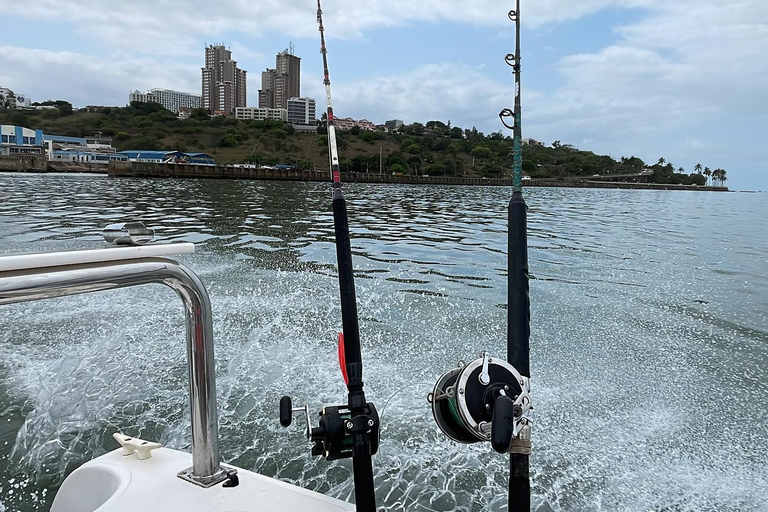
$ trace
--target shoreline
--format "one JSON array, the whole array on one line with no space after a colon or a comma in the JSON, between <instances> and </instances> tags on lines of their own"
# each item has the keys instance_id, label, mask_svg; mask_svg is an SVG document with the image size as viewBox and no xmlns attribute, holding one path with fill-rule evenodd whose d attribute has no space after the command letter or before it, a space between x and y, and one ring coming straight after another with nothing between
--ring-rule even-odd
<instances>
[{"instance_id":1,"label":"shoreline","mask_svg":"<svg viewBox=\"0 0 768 512\"><path fill-rule=\"evenodd\" d=\"M45 167L39 161L26 165L20 165L22 161L0 161L0 172L43 174L94 174L118 177L189 179L231 179L254 180L299 181L312 181L323 182L328 181L328 171L261 169L226 166L214 166L175 164L165 164L138 162L111 162L109 166L60 162L46 162ZM346 183L366 183L434 185L493 186L512 186L512 178L477 178L442 176L423 176L368 173L342 173L342 181ZM524 182L523 187L585 188L644 190L669 190L730 192L727 187L627 182L598 181L586 179L531 179Z\"/></svg>"}]
</instances>

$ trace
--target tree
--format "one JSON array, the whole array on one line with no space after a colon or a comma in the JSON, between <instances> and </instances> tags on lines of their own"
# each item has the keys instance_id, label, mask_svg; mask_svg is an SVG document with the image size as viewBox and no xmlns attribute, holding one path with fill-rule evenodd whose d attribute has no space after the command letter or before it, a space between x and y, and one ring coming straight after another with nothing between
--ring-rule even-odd
<instances>
[{"instance_id":1,"label":"tree","mask_svg":"<svg viewBox=\"0 0 768 512\"><path fill-rule=\"evenodd\" d=\"M727 180L726 175L726 171L723 169L719 168L717 169L716 169L712 172L713 180L717 181L720 185L718 186L723 186L723 183Z\"/></svg>"},{"instance_id":2,"label":"tree","mask_svg":"<svg viewBox=\"0 0 768 512\"><path fill-rule=\"evenodd\" d=\"M231 133L227 133L223 138L218 141L217 146L222 147L237 147L239 144L238 140L235 135L236 134Z\"/></svg>"},{"instance_id":3,"label":"tree","mask_svg":"<svg viewBox=\"0 0 768 512\"><path fill-rule=\"evenodd\" d=\"M417 154L421 152L421 147L417 144L412 144L405 148L405 149L408 153L415 154Z\"/></svg>"},{"instance_id":4,"label":"tree","mask_svg":"<svg viewBox=\"0 0 768 512\"><path fill-rule=\"evenodd\" d=\"M678 173L683 174L685 173L685 169L683 167L679 167L678 169Z\"/></svg>"},{"instance_id":5,"label":"tree","mask_svg":"<svg viewBox=\"0 0 768 512\"><path fill-rule=\"evenodd\" d=\"M703 168L701 164L699 163L697 163L694 168L700 175L701 173L701 172Z\"/></svg>"},{"instance_id":6,"label":"tree","mask_svg":"<svg viewBox=\"0 0 768 512\"><path fill-rule=\"evenodd\" d=\"M413 156L409 158L408 158L407 162L409 166L409 167L415 169L417 174L422 165L422 159L417 156Z\"/></svg>"},{"instance_id":7,"label":"tree","mask_svg":"<svg viewBox=\"0 0 768 512\"><path fill-rule=\"evenodd\" d=\"M666 159L664 157L660 157L657 163L657 165L662 166L666 163Z\"/></svg>"},{"instance_id":8,"label":"tree","mask_svg":"<svg viewBox=\"0 0 768 512\"><path fill-rule=\"evenodd\" d=\"M196 108L191 110L190 119L194 119L200 121L206 121L210 119L209 113L206 109L200 108Z\"/></svg>"},{"instance_id":9,"label":"tree","mask_svg":"<svg viewBox=\"0 0 768 512\"><path fill-rule=\"evenodd\" d=\"M403 127L403 132L410 135L422 135L424 131L424 125L420 123L416 122L409 125Z\"/></svg>"},{"instance_id":10,"label":"tree","mask_svg":"<svg viewBox=\"0 0 768 512\"><path fill-rule=\"evenodd\" d=\"M694 185L702 186L706 184L706 178L700 173L693 173L689 175L689 176L691 184L696 184Z\"/></svg>"},{"instance_id":11,"label":"tree","mask_svg":"<svg viewBox=\"0 0 768 512\"><path fill-rule=\"evenodd\" d=\"M522 166L523 172L528 174L529 175L537 171L536 165L533 161L529 160L524 160Z\"/></svg>"},{"instance_id":12,"label":"tree","mask_svg":"<svg viewBox=\"0 0 768 512\"><path fill-rule=\"evenodd\" d=\"M482 159L489 158L494 154L491 149L485 146L477 146L471 150L471 155Z\"/></svg>"},{"instance_id":13,"label":"tree","mask_svg":"<svg viewBox=\"0 0 768 512\"><path fill-rule=\"evenodd\" d=\"M709 167L705 167L703 174L706 176L707 180L707 185L709 185L709 181L711 176L712 176L712 172Z\"/></svg>"}]
</instances>

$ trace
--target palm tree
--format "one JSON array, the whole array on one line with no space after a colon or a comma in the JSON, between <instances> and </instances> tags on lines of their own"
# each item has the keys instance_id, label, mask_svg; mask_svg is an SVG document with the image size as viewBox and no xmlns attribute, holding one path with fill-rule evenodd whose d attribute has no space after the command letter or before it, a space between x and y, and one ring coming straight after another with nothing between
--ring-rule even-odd
<instances>
[{"instance_id":1,"label":"palm tree","mask_svg":"<svg viewBox=\"0 0 768 512\"><path fill-rule=\"evenodd\" d=\"M666 161L664 157L660 157L657 163L657 165L663 166L666 162Z\"/></svg>"},{"instance_id":2,"label":"palm tree","mask_svg":"<svg viewBox=\"0 0 768 512\"><path fill-rule=\"evenodd\" d=\"M718 181L719 183L721 170L720 168L716 168L716 169L712 171L713 184L716 184Z\"/></svg>"},{"instance_id":3,"label":"palm tree","mask_svg":"<svg viewBox=\"0 0 768 512\"><path fill-rule=\"evenodd\" d=\"M703 168L701 164L699 163L697 163L694 168L700 175Z\"/></svg>"},{"instance_id":4,"label":"palm tree","mask_svg":"<svg viewBox=\"0 0 768 512\"><path fill-rule=\"evenodd\" d=\"M710 178L712 175L713 174L709 167L705 167L703 173L707 178L707 186L709 186L709 182Z\"/></svg>"},{"instance_id":5,"label":"palm tree","mask_svg":"<svg viewBox=\"0 0 768 512\"><path fill-rule=\"evenodd\" d=\"M720 185L718 186L723 186L723 183L727 180L726 176L726 172L723 168L719 168L714 171L713 170L713 175L714 179L718 181Z\"/></svg>"},{"instance_id":6,"label":"palm tree","mask_svg":"<svg viewBox=\"0 0 768 512\"><path fill-rule=\"evenodd\" d=\"M683 167L679 167L678 169L678 173L683 174L685 173L685 169Z\"/></svg>"}]
</instances>

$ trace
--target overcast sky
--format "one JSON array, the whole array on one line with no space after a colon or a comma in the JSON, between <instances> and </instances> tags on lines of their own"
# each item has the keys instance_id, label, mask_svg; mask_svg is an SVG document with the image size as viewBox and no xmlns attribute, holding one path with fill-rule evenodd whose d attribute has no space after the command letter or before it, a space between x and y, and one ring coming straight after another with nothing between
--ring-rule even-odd
<instances>
[{"instance_id":1,"label":"overcast sky","mask_svg":"<svg viewBox=\"0 0 768 512\"><path fill-rule=\"evenodd\" d=\"M768 1L740 0L729 3L712 0L523 0L523 135L550 143L554 140L615 157L635 155L654 163L660 156L691 173L695 164L727 169L730 188L768 190L768 128ZM105 0L0 0L0 84L37 101L63 98L77 105L125 105L131 90L157 87L199 92L205 44L222 43L230 47L241 68L249 71L248 105L256 105L262 69L274 66L275 54L293 42L296 54L302 57L302 92L325 106L314 0L133 0L129 3ZM336 115L370 119L378 124L395 117L410 122L437 119L463 127L474 126L487 133L501 129L497 114L504 107L512 107L513 78L502 57L514 49L514 27L506 15L513 3L494 0L324 0L324 12Z\"/></svg>"}]
</instances>

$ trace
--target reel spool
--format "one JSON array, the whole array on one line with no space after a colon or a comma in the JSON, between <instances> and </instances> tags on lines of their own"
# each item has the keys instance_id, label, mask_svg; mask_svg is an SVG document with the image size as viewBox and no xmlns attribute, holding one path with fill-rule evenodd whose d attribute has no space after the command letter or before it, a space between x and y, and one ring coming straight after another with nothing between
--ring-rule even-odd
<instances>
[{"instance_id":1,"label":"reel spool","mask_svg":"<svg viewBox=\"0 0 768 512\"><path fill-rule=\"evenodd\" d=\"M481 357L467 364L460 360L458 367L443 374L428 397L436 423L442 432L452 440L463 443L492 442L494 449L500 452L508 452L513 438L524 438L530 431L529 412L532 408L529 393L530 389L528 378L524 377L512 366L504 360L489 356L486 352L482 352Z\"/></svg>"}]
</instances>

